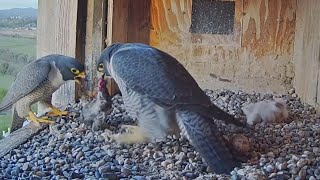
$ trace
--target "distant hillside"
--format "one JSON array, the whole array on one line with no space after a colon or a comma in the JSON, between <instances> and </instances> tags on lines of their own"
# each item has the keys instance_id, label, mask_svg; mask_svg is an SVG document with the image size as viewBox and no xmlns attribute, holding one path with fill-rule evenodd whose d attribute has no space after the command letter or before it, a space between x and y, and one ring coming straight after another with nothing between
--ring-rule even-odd
<instances>
[{"instance_id":1,"label":"distant hillside","mask_svg":"<svg viewBox=\"0 0 320 180\"><path fill-rule=\"evenodd\" d=\"M12 8L14 9L10 9L0 10L0 18L18 17L25 18L29 18L36 19L37 17L37 11L39 10L32 8Z\"/></svg>"}]
</instances>

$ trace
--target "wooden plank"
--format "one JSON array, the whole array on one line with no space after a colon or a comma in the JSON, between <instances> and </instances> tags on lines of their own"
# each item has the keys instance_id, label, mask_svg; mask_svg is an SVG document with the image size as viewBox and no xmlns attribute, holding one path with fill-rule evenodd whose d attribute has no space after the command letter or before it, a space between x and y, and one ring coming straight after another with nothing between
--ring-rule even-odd
<instances>
[{"instance_id":1,"label":"wooden plank","mask_svg":"<svg viewBox=\"0 0 320 180\"><path fill-rule=\"evenodd\" d=\"M108 46L116 42L127 42L127 31L128 6L128 1L126 0L108 0L107 25L107 33L105 41L106 46ZM108 93L112 96L120 92L119 88L116 83L112 78L106 77Z\"/></svg>"},{"instance_id":2,"label":"wooden plank","mask_svg":"<svg viewBox=\"0 0 320 180\"><path fill-rule=\"evenodd\" d=\"M108 9L109 11L110 9L110 13L108 13L108 31L107 38L108 44L106 45L109 45L115 42L127 42L128 22L128 10L129 0L109 0Z\"/></svg>"},{"instance_id":3,"label":"wooden plank","mask_svg":"<svg viewBox=\"0 0 320 180\"><path fill-rule=\"evenodd\" d=\"M28 140L42 130L47 127L48 127L48 124L41 124L41 126L36 126L32 123L29 123L29 124L19 129L14 132L10 133L7 137L0 140L0 157L4 156L5 155L15 148L22 144Z\"/></svg>"},{"instance_id":4,"label":"wooden plank","mask_svg":"<svg viewBox=\"0 0 320 180\"><path fill-rule=\"evenodd\" d=\"M87 74L87 80L88 78L86 90L91 98L95 93L98 81L97 67L97 63L96 63L100 56L102 51L105 47L104 41L106 32L106 22L105 24L106 16L106 0L88 0L87 13L86 37L85 52L85 63Z\"/></svg>"},{"instance_id":5,"label":"wooden plank","mask_svg":"<svg viewBox=\"0 0 320 180\"><path fill-rule=\"evenodd\" d=\"M151 1L149 0L137 0L133 1L129 1L129 8L130 6L128 13L128 23L127 42L137 42L149 44L150 38L150 34L151 14Z\"/></svg>"},{"instance_id":6,"label":"wooden plank","mask_svg":"<svg viewBox=\"0 0 320 180\"><path fill-rule=\"evenodd\" d=\"M298 0L297 3L296 21L294 53L295 72L294 85L297 93L302 100L307 103L313 105L320 104L320 89L319 84L320 80L319 77L320 67L320 22L319 24L320 15L319 11L320 5L320 1L316 0L307 0L309 1Z\"/></svg>"},{"instance_id":7,"label":"wooden plank","mask_svg":"<svg viewBox=\"0 0 320 180\"><path fill-rule=\"evenodd\" d=\"M76 31L78 0L54 0L56 1L38 0L38 14L37 41L37 57L39 58L49 54L57 53L70 56L75 57L76 53L76 39L77 29ZM56 106L63 107L70 103L75 103L75 84L72 80L61 87L53 94L52 99L52 103ZM43 111L43 106L39 104L39 112Z\"/></svg>"},{"instance_id":8,"label":"wooden plank","mask_svg":"<svg viewBox=\"0 0 320 180\"><path fill-rule=\"evenodd\" d=\"M295 18L296 0L235 0L235 30L233 35L203 34L195 34L188 31L191 25L192 13L192 0L168 0L164 1L152 0L152 6L150 34L150 44L169 53L178 59L194 77L201 87L212 89L225 88L237 90L252 91L257 91L267 93L284 93L287 89L291 87L291 80L294 76L292 59L293 55L293 49L295 22ZM226 79L226 81L221 81L218 79Z\"/></svg>"}]
</instances>

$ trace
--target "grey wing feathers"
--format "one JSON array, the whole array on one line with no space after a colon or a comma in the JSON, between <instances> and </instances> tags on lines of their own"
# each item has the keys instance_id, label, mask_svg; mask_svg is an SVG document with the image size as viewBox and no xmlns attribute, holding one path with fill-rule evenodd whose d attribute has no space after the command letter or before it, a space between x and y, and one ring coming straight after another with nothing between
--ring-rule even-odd
<instances>
[{"instance_id":1,"label":"grey wing feathers","mask_svg":"<svg viewBox=\"0 0 320 180\"><path fill-rule=\"evenodd\" d=\"M146 45L130 45L128 46L124 45L117 50L111 57L111 66L118 76L123 80L127 87L149 97L151 99L156 103L163 106L170 106L178 104L197 104L210 105L210 100L201 89L193 78L183 66L173 57L163 52Z\"/></svg>"},{"instance_id":2,"label":"grey wing feathers","mask_svg":"<svg viewBox=\"0 0 320 180\"><path fill-rule=\"evenodd\" d=\"M51 66L49 61L39 60L33 62L22 68L20 72L18 74L7 94L4 98L0 105L0 111L2 111L8 109L16 102L21 98L23 97L32 91L42 82L47 78L49 71L50 73Z\"/></svg>"}]
</instances>

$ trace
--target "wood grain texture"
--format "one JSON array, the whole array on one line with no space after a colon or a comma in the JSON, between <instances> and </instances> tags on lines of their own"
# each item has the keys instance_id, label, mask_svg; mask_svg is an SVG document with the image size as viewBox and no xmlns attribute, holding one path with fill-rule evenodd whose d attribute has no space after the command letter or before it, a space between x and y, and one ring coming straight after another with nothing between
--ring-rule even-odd
<instances>
[{"instance_id":1,"label":"wood grain texture","mask_svg":"<svg viewBox=\"0 0 320 180\"><path fill-rule=\"evenodd\" d=\"M297 17L295 33L295 44L294 53L295 71L294 86L296 91L303 101L307 103L313 105L317 105L319 108L320 102L320 89L319 84L320 80L319 77L320 67L319 69L320 61L320 22L319 24L320 15L319 11L320 5L320 1L316 0L307 0L309 1L297 0Z\"/></svg>"},{"instance_id":2,"label":"wood grain texture","mask_svg":"<svg viewBox=\"0 0 320 180\"><path fill-rule=\"evenodd\" d=\"M8 153L12 150L25 142L31 138L35 135L40 131L49 126L47 125L49 124L41 124L41 126L36 126L32 123L29 123L29 124L19 129L14 132L10 133L7 137L0 140L0 158L7 154Z\"/></svg>"},{"instance_id":3,"label":"wood grain texture","mask_svg":"<svg viewBox=\"0 0 320 180\"><path fill-rule=\"evenodd\" d=\"M87 9L86 33L85 50L85 63L87 75L87 86L85 89L88 95L92 97L95 93L97 86L98 81L97 66L97 61L99 58L103 49L106 47L104 41L106 34L106 21L105 23L106 17L106 0L88 0Z\"/></svg>"},{"instance_id":4,"label":"wood grain texture","mask_svg":"<svg viewBox=\"0 0 320 180\"><path fill-rule=\"evenodd\" d=\"M239 89L251 91L253 90L263 92L284 92L291 87L291 81L294 75L293 70L293 50L295 19L296 1L292 0L235 0L235 30L233 35L199 34L190 33L189 30L191 24L192 8L192 0L163 0L163 1L151 0L151 21L150 44L169 53L178 59L189 71L195 78L202 88L208 88L212 89L221 88Z\"/></svg>"},{"instance_id":5,"label":"wood grain texture","mask_svg":"<svg viewBox=\"0 0 320 180\"><path fill-rule=\"evenodd\" d=\"M107 31L107 37L105 41L107 46L117 42L137 42L149 44L150 35L151 4L150 0L133 0L135 1L127 0L109 0L108 3ZM109 78L106 80L108 81L107 86L110 95L114 95L120 92L118 87L113 79Z\"/></svg>"},{"instance_id":6,"label":"wood grain texture","mask_svg":"<svg viewBox=\"0 0 320 180\"><path fill-rule=\"evenodd\" d=\"M249 49L254 52L257 57L263 56L272 53L282 55L291 55L293 51L293 47L295 28L295 18L296 6L293 0L244 0L243 3L244 14L243 21L243 35L242 46Z\"/></svg>"},{"instance_id":7,"label":"wood grain texture","mask_svg":"<svg viewBox=\"0 0 320 180\"><path fill-rule=\"evenodd\" d=\"M38 0L38 11L37 44L37 59L46 55L56 53L70 56L75 58L76 52L76 30L77 14L78 0L54 0L56 1ZM75 103L75 84L72 80L61 87L53 94L52 99L53 104L59 107L63 107L70 103ZM42 108L40 104L40 113Z\"/></svg>"}]
</instances>

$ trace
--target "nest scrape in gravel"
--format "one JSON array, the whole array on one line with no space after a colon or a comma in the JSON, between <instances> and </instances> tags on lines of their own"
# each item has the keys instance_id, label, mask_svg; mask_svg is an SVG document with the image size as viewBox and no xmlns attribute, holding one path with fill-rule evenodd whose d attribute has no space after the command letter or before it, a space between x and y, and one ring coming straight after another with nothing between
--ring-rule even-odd
<instances>
[{"instance_id":1,"label":"nest scrape in gravel","mask_svg":"<svg viewBox=\"0 0 320 180\"><path fill-rule=\"evenodd\" d=\"M236 134L241 134L248 138L251 146L248 153L249 161L233 171L228 175L217 175L208 171L205 162L184 137L168 136L167 142L128 145L118 144L108 139L108 135L112 133L118 133L121 124L136 124L125 112L121 96L115 96L112 100L112 111L104 116L107 129L103 130L93 131L91 127L80 122L82 102L69 107L70 111L74 112L74 116L58 118L56 123L0 159L0 179L27 179L31 178L36 179L160 179L289 179L307 179L311 180L320 179L320 123L319 118L312 107L301 103L295 94L277 95L253 93L249 94L240 91L216 90L205 90L207 94L216 105L239 118L246 119L240 109L248 103L280 97L285 99L292 122L279 124L273 123L267 124L261 123L246 129L219 121L215 121L222 133L229 139Z\"/></svg>"}]
</instances>

